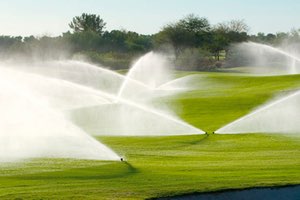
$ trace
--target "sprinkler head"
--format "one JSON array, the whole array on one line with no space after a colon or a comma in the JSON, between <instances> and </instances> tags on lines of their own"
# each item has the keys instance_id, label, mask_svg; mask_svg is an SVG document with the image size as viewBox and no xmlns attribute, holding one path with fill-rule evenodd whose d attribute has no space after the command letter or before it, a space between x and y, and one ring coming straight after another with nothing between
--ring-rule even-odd
<instances>
[{"instance_id":1,"label":"sprinkler head","mask_svg":"<svg viewBox=\"0 0 300 200\"><path fill-rule=\"evenodd\" d=\"M120 160L122 162L125 160L121 157Z\"/></svg>"},{"instance_id":2,"label":"sprinkler head","mask_svg":"<svg viewBox=\"0 0 300 200\"><path fill-rule=\"evenodd\" d=\"M215 134L215 132L212 132L212 134Z\"/></svg>"},{"instance_id":3,"label":"sprinkler head","mask_svg":"<svg viewBox=\"0 0 300 200\"><path fill-rule=\"evenodd\" d=\"M208 135L208 132L205 132L206 135Z\"/></svg>"}]
</instances>

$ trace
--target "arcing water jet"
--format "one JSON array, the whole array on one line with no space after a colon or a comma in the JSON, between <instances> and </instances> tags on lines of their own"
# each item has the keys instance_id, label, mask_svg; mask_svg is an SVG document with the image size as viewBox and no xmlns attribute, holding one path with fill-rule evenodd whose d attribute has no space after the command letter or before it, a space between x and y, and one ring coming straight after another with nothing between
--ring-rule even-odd
<instances>
[{"instance_id":1,"label":"arcing water jet","mask_svg":"<svg viewBox=\"0 0 300 200\"><path fill-rule=\"evenodd\" d=\"M0 124L1 152L9 152L0 154L0 161L17 160L38 157L56 157L90 159L121 160L117 154L85 133L82 129L88 130L90 134L103 135L163 135L204 133L204 132L178 119L167 110L162 111L157 109L151 102L157 97L156 88L171 80L166 78L169 73L164 72L165 58L154 53L150 53L144 56L126 77L110 70L81 62L71 61L40 62L31 64L1 63L0 70L1 74L0 89L1 98L3 102L1 106L2 112L0 116L2 123ZM151 74L152 66L159 66L157 72ZM138 101L142 97L147 101Z\"/></svg>"},{"instance_id":2,"label":"arcing water jet","mask_svg":"<svg viewBox=\"0 0 300 200\"><path fill-rule=\"evenodd\" d=\"M170 81L165 77L169 76L167 60L164 56L151 52L150 52L139 59L128 72L124 81L120 87L120 89L117 95L109 95L109 98L115 99L113 104L75 110L71 114L73 121L81 127L82 127L89 132L98 135L142 135L146 136L153 135L167 135L190 134L203 134L203 131L194 127L171 115L169 111L165 110L164 111L156 109L152 102L157 96L157 88L164 83ZM154 89L142 88L130 80L136 80L149 87ZM101 93L100 96L107 95L102 91L96 90L95 93ZM150 72L153 68L154 73Z\"/></svg>"},{"instance_id":3,"label":"arcing water jet","mask_svg":"<svg viewBox=\"0 0 300 200\"><path fill-rule=\"evenodd\" d=\"M296 74L300 72L300 56L296 53L295 49L291 50L285 50L280 48L276 48L268 45L252 42L245 42L233 46L232 48L233 52L236 52L238 58L239 59L247 62L246 65L251 67L252 71L255 72L270 74ZM233 55L233 60L237 59ZM241 65L245 65L244 63Z\"/></svg>"},{"instance_id":4,"label":"arcing water jet","mask_svg":"<svg viewBox=\"0 0 300 200\"><path fill-rule=\"evenodd\" d=\"M239 133L300 133L300 90L291 94L269 103L255 110L249 114L223 127L216 131L216 133L223 134L230 133L234 134Z\"/></svg>"},{"instance_id":5,"label":"arcing water jet","mask_svg":"<svg viewBox=\"0 0 300 200\"><path fill-rule=\"evenodd\" d=\"M137 60L135 64L131 67L126 76L125 79L121 85L117 95L118 99L122 98L127 99L132 99L138 95L140 99L140 97L145 95L145 92L150 92L150 95L154 95L152 90L154 90L161 85L169 81L170 81L170 73L169 69L170 63L167 57L163 55L152 52L149 52ZM145 88L139 88L130 80L135 80L139 82L146 87L147 91ZM135 101L138 99L134 99Z\"/></svg>"},{"instance_id":6,"label":"arcing water jet","mask_svg":"<svg viewBox=\"0 0 300 200\"><path fill-rule=\"evenodd\" d=\"M0 70L0 97L1 103L0 107L1 111L0 119L0 145L1 149L0 154L0 162L15 161L39 157L60 158L90 159L105 160L119 160L119 156L111 150L85 133L68 120L63 114L53 109L39 96L28 89L28 87L13 80L7 74Z\"/></svg>"},{"instance_id":7,"label":"arcing water jet","mask_svg":"<svg viewBox=\"0 0 300 200\"><path fill-rule=\"evenodd\" d=\"M252 45L258 48L261 48L271 51L281 54L294 60L295 61L300 62L300 58L298 56L294 55L291 53L285 51L278 48L273 47L268 45L252 42L248 42L249 45Z\"/></svg>"}]
</instances>

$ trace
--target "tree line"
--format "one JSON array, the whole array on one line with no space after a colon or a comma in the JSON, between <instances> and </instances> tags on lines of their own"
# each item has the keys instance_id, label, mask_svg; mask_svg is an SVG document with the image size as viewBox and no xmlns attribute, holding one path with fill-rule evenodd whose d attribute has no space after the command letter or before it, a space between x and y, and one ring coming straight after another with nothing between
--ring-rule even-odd
<instances>
[{"instance_id":1,"label":"tree line","mask_svg":"<svg viewBox=\"0 0 300 200\"><path fill-rule=\"evenodd\" d=\"M51 37L47 36L37 37L32 36L26 37L0 36L0 55L3 57L15 54L26 57L51 58L83 57L93 62L103 64L115 69L128 68L132 59L151 50L162 51L172 51L175 56L175 63L177 68L183 70L213 70L221 66L226 58L231 44L242 42L250 40L265 43L274 44L278 44L283 41L300 41L299 30L293 30L288 33L266 34L260 33L253 35L248 34L249 28L243 20L233 20L214 25L210 24L207 18L201 17L191 14L173 23L166 24L159 32L151 35L140 34L132 31L122 30L106 30L106 23L99 15L83 13L82 15L74 17L69 24L70 30L57 37Z\"/></svg>"}]
</instances>

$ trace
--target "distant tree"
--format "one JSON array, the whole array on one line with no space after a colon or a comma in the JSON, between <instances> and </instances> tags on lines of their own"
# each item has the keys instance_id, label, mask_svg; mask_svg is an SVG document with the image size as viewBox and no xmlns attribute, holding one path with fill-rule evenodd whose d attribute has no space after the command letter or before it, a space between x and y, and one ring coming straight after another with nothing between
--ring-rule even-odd
<instances>
[{"instance_id":1,"label":"distant tree","mask_svg":"<svg viewBox=\"0 0 300 200\"><path fill-rule=\"evenodd\" d=\"M215 60L219 61L220 59L220 52L224 50L226 50L229 45L230 44L229 39L226 35L221 33L222 32L214 32L212 41L208 47L208 48L215 58Z\"/></svg>"},{"instance_id":2,"label":"distant tree","mask_svg":"<svg viewBox=\"0 0 300 200\"><path fill-rule=\"evenodd\" d=\"M231 21L220 23L215 26L213 30L214 30L215 33L220 34L227 38L228 42L228 43L241 42L246 41L248 38L247 32L249 31L249 27L248 26L244 21L245 20L231 20Z\"/></svg>"},{"instance_id":3,"label":"distant tree","mask_svg":"<svg viewBox=\"0 0 300 200\"><path fill-rule=\"evenodd\" d=\"M178 21L177 25L182 27L184 29L190 32L195 33L199 33L206 32L210 31L210 26L209 22L206 18L202 18L197 16L193 14L189 14L184 18Z\"/></svg>"},{"instance_id":4,"label":"distant tree","mask_svg":"<svg viewBox=\"0 0 300 200\"><path fill-rule=\"evenodd\" d=\"M282 32L278 32L277 34L276 32L276 37L278 44L289 37L289 33Z\"/></svg>"},{"instance_id":5,"label":"distant tree","mask_svg":"<svg viewBox=\"0 0 300 200\"><path fill-rule=\"evenodd\" d=\"M289 41L287 42L292 43L296 43L300 41L300 29L298 29L292 28L290 32L289 33Z\"/></svg>"},{"instance_id":6,"label":"distant tree","mask_svg":"<svg viewBox=\"0 0 300 200\"><path fill-rule=\"evenodd\" d=\"M190 71L197 70L212 70L213 68L213 60L211 59L210 52L208 52L202 49L196 48L185 48L178 57L175 62L176 68L180 70L186 70Z\"/></svg>"},{"instance_id":7,"label":"distant tree","mask_svg":"<svg viewBox=\"0 0 300 200\"><path fill-rule=\"evenodd\" d=\"M275 38L276 40L276 35L272 34L273 33L268 33L266 36L266 41L271 44L274 43Z\"/></svg>"},{"instance_id":8,"label":"distant tree","mask_svg":"<svg viewBox=\"0 0 300 200\"><path fill-rule=\"evenodd\" d=\"M266 43L270 45L278 45L285 41L289 40L289 39L291 35L289 33L285 33L281 32L274 34L270 33L266 34L261 32L259 32L255 35L251 35L250 40L255 42L262 43Z\"/></svg>"},{"instance_id":9,"label":"distant tree","mask_svg":"<svg viewBox=\"0 0 300 200\"><path fill-rule=\"evenodd\" d=\"M142 35L135 32L128 31L126 35L126 41L125 41L128 51L133 52L143 52L148 51L151 49L152 45L152 37L147 35Z\"/></svg>"},{"instance_id":10,"label":"distant tree","mask_svg":"<svg viewBox=\"0 0 300 200\"><path fill-rule=\"evenodd\" d=\"M16 49L21 46L22 42L22 37L20 36L15 37L11 36L0 36L0 53L2 53L6 52L6 53L12 49L12 48Z\"/></svg>"},{"instance_id":11,"label":"distant tree","mask_svg":"<svg viewBox=\"0 0 300 200\"><path fill-rule=\"evenodd\" d=\"M78 32L85 32L89 31L97 33L101 35L103 32L106 24L102 18L99 15L91 14L84 13L80 16L78 16L74 17L69 25L69 26L75 33Z\"/></svg>"},{"instance_id":12,"label":"distant tree","mask_svg":"<svg viewBox=\"0 0 300 200\"><path fill-rule=\"evenodd\" d=\"M122 30L113 30L109 32L107 30L103 35L103 37L105 42L106 50L109 51L115 50L118 51L126 51L126 46L125 42L127 37L126 31Z\"/></svg>"},{"instance_id":13,"label":"distant tree","mask_svg":"<svg viewBox=\"0 0 300 200\"><path fill-rule=\"evenodd\" d=\"M159 33L155 35L155 43L159 45L164 44L170 44L174 47L176 56L177 56L186 48L202 47L210 41L210 24L206 18L201 18L195 15L191 14L175 23L169 24L164 27Z\"/></svg>"},{"instance_id":14,"label":"distant tree","mask_svg":"<svg viewBox=\"0 0 300 200\"><path fill-rule=\"evenodd\" d=\"M213 28L218 31L227 33L230 32L235 32L240 33L245 32L246 34L249 30L249 26L243 21L245 20L230 20L232 21L223 22L218 24Z\"/></svg>"},{"instance_id":15,"label":"distant tree","mask_svg":"<svg viewBox=\"0 0 300 200\"><path fill-rule=\"evenodd\" d=\"M31 36L25 37L23 38L25 39L23 39L25 43L30 42L36 41L38 39L36 38L32 35Z\"/></svg>"},{"instance_id":16,"label":"distant tree","mask_svg":"<svg viewBox=\"0 0 300 200\"><path fill-rule=\"evenodd\" d=\"M65 33L63 36L64 39L72 46L72 50L75 52L86 51L96 51L100 49L102 45L103 37L98 34L98 33L90 31L86 31L82 32L76 32L72 34L70 33Z\"/></svg>"},{"instance_id":17,"label":"distant tree","mask_svg":"<svg viewBox=\"0 0 300 200\"><path fill-rule=\"evenodd\" d=\"M103 48L107 51L128 52L144 52L149 50L152 46L152 37L147 35L142 35L135 32L123 30L113 30L109 32L107 30L103 35L104 44L103 44L102 48Z\"/></svg>"},{"instance_id":18,"label":"distant tree","mask_svg":"<svg viewBox=\"0 0 300 200\"><path fill-rule=\"evenodd\" d=\"M259 31L255 37L254 36L254 41L264 43L265 39L265 33L260 32Z\"/></svg>"},{"instance_id":19,"label":"distant tree","mask_svg":"<svg viewBox=\"0 0 300 200\"><path fill-rule=\"evenodd\" d=\"M232 43L236 43L246 41L248 38L247 32L249 29L248 25L242 20L231 20L231 21L220 23L215 26L212 31L213 39L209 46L210 51L214 54L216 60L219 60L220 54L221 51L225 50L227 54L228 48Z\"/></svg>"}]
</instances>

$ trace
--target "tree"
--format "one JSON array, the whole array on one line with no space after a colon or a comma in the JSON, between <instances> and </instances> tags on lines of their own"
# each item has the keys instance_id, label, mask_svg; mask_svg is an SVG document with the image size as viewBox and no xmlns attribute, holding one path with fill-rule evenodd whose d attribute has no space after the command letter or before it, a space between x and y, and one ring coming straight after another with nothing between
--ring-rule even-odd
<instances>
[{"instance_id":1,"label":"tree","mask_svg":"<svg viewBox=\"0 0 300 200\"><path fill-rule=\"evenodd\" d=\"M216 25L214 29L219 31L222 32L228 33L229 32L243 33L243 32L247 33L249 31L249 27L248 26L244 21L245 20L230 20L232 21L223 22Z\"/></svg>"},{"instance_id":2,"label":"tree","mask_svg":"<svg viewBox=\"0 0 300 200\"><path fill-rule=\"evenodd\" d=\"M210 43L209 47L210 51L215 55L216 60L219 60L221 51L225 50L226 54L228 53L228 47L233 43L237 43L247 41L248 37L247 32L249 29L248 25L242 20L231 20L231 21L220 23L215 26L212 32L213 37L213 41Z\"/></svg>"},{"instance_id":3,"label":"tree","mask_svg":"<svg viewBox=\"0 0 300 200\"><path fill-rule=\"evenodd\" d=\"M201 18L195 15L191 14L175 23L169 24L164 27L155 37L156 43L160 45L163 44L171 44L174 48L177 57L185 48L202 47L210 41L210 24L206 18Z\"/></svg>"},{"instance_id":4,"label":"tree","mask_svg":"<svg viewBox=\"0 0 300 200\"><path fill-rule=\"evenodd\" d=\"M100 36L103 32L106 24L104 21L99 15L83 13L81 16L78 16L74 17L69 25L69 26L75 33L78 32L86 32L88 31L98 33Z\"/></svg>"},{"instance_id":5,"label":"tree","mask_svg":"<svg viewBox=\"0 0 300 200\"><path fill-rule=\"evenodd\" d=\"M184 18L178 21L177 25L182 27L184 29L190 32L195 33L207 32L210 31L210 26L209 22L206 18L202 18L197 16L193 14L189 14Z\"/></svg>"},{"instance_id":6,"label":"tree","mask_svg":"<svg viewBox=\"0 0 300 200\"><path fill-rule=\"evenodd\" d=\"M20 36L16 37L10 36L0 36L0 53L7 52L11 50L12 48L17 49L17 47L19 47L22 43L22 37Z\"/></svg>"},{"instance_id":7,"label":"tree","mask_svg":"<svg viewBox=\"0 0 300 200\"><path fill-rule=\"evenodd\" d=\"M209 70L213 68L213 61L211 58L210 52L208 52L202 49L196 48L186 48L188 49L184 49L183 51L178 57L175 62L176 68L180 70L186 70L190 71L197 70Z\"/></svg>"},{"instance_id":8,"label":"tree","mask_svg":"<svg viewBox=\"0 0 300 200\"><path fill-rule=\"evenodd\" d=\"M76 32L72 34L70 33L65 33L63 37L72 47L72 50L75 52L86 51L95 51L100 50L98 49L102 47L102 39L103 37L98 34L98 33L90 31L85 31L87 32Z\"/></svg>"},{"instance_id":9,"label":"tree","mask_svg":"<svg viewBox=\"0 0 300 200\"><path fill-rule=\"evenodd\" d=\"M113 30L109 32L107 31L103 34L104 42L105 40L104 46L106 49L106 51L119 51L123 52L127 50L125 42L127 37L126 31L122 30Z\"/></svg>"},{"instance_id":10,"label":"tree","mask_svg":"<svg viewBox=\"0 0 300 200\"><path fill-rule=\"evenodd\" d=\"M266 41L269 43L273 43L276 38L276 35L272 34L273 33L268 33L266 36Z\"/></svg>"},{"instance_id":11,"label":"tree","mask_svg":"<svg viewBox=\"0 0 300 200\"><path fill-rule=\"evenodd\" d=\"M107 30L102 36L104 43L101 47L107 51L126 52L143 52L148 51L151 49L152 45L152 37L148 35L142 35L135 32L123 30L113 30L109 32Z\"/></svg>"},{"instance_id":12,"label":"tree","mask_svg":"<svg viewBox=\"0 0 300 200\"><path fill-rule=\"evenodd\" d=\"M214 56L215 58L215 60L219 61L220 59L220 53L222 50L226 50L230 43L228 37L220 32L214 32L213 35L213 42L211 42L208 49L209 49Z\"/></svg>"}]
</instances>

